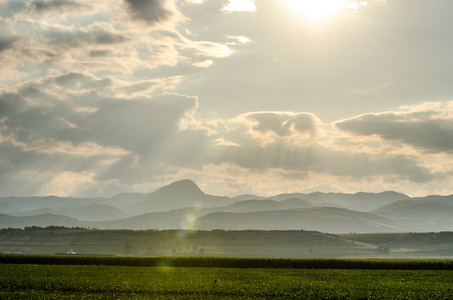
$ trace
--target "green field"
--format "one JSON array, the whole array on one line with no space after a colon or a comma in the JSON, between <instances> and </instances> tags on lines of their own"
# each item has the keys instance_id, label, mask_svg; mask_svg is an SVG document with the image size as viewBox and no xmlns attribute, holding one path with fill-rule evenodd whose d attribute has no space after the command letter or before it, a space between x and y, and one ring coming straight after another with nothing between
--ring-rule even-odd
<instances>
[{"instance_id":1,"label":"green field","mask_svg":"<svg viewBox=\"0 0 453 300\"><path fill-rule=\"evenodd\" d=\"M186 258L182 259L164 258L92 258L74 257L72 262L77 264L68 264L57 257L3 256L0 266L0 299L172 299L176 298L191 299L354 299L453 299L453 271L450 261L422 261L324 260L279 260L263 260L204 258ZM244 268L228 267L215 267L215 265L234 265L239 262L243 264ZM213 262L211 267L184 267L200 263L209 266L209 262ZM267 268L279 264L287 266L280 268ZM157 266L131 266L140 264L148 264ZM336 269L325 269L330 264ZM319 268L302 268L308 266L318 266ZM254 266L267 266L266 268L250 267ZM32 263L33 258L37 259L36 264ZM4 263L9 261L21 263ZM405 270L408 266L411 270Z\"/></svg>"}]
</instances>

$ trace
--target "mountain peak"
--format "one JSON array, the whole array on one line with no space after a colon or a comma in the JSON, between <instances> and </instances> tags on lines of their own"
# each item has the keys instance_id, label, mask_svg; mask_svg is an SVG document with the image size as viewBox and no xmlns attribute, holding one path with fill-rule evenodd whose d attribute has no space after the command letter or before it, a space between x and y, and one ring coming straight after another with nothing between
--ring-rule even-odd
<instances>
[{"instance_id":1,"label":"mountain peak","mask_svg":"<svg viewBox=\"0 0 453 300\"><path fill-rule=\"evenodd\" d=\"M168 187L176 188L180 189L189 190L200 192L202 193L201 189L200 189L196 183L189 179L182 179L184 180L176 181L168 185Z\"/></svg>"},{"instance_id":2,"label":"mountain peak","mask_svg":"<svg viewBox=\"0 0 453 300\"><path fill-rule=\"evenodd\" d=\"M176 181L155 191L153 194L169 194L194 195L204 195L204 192L198 187L196 183L191 180L187 179L183 179L185 180Z\"/></svg>"}]
</instances>

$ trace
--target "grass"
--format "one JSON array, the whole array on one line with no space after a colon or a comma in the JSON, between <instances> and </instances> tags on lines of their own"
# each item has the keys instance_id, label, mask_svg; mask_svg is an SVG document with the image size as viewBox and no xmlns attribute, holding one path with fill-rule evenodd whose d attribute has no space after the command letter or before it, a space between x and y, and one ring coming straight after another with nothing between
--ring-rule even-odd
<instances>
[{"instance_id":1,"label":"grass","mask_svg":"<svg viewBox=\"0 0 453 300\"><path fill-rule=\"evenodd\" d=\"M433 266L452 266L448 261L434 261L430 264L426 261L394 261L370 260L368 265L376 267L367 269L358 267L366 264L368 260L318 260L317 266L322 268L306 268L317 260L245 259L236 260L219 258L158 258L96 257L98 263L85 264L90 257L68 257L78 264L65 264L55 256L11 256L1 256L3 262L0 266L0 299L173 299L177 298L190 299L425 299L453 299L453 270L433 270ZM248 261L244 268L236 268L232 262L240 262L244 264ZM14 263L13 257L26 258L21 264ZM349 269L342 268L338 263L349 264ZM280 268L271 267L272 260L275 265L281 264ZM196 267L200 263L204 263L206 267ZM140 266L139 262L148 264L148 266ZM424 270L425 266L430 266L431 270ZM97 264L102 261L110 264ZM327 268L329 264L336 268ZM299 263L307 263L304 267ZM412 269L405 269L408 265ZM222 263L225 267L219 267Z\"/></svg>"},{"instance_id":2,"label":"grass","mask_svg":"<svg viewBox=\"0 0 453 300\"><path fill-rule=\"evenodd\" d=\"M105 266L85 265L23 265L7 264L1 266L0 277L0 299L172 299L176 298L197 299L327 299L453 299L453 271L411 270L340 270L318 269L255 269L217 268L195 268L160 266L156 267Z\"/></svg>"}]
</instances>

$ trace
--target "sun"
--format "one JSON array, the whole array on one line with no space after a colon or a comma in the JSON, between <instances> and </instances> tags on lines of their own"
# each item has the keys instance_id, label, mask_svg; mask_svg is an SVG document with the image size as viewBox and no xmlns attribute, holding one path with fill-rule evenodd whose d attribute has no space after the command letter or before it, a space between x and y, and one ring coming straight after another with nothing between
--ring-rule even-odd
<instances>
[{"instance_id":1,"label":"sun","mask_svg":"<svg viewBox=\"0 0 453 300\"><path fill-rule=\"evenodd\" d=\"M345 5L346 0L286 0L292 10L296 13L300 15L306 20L313 23L323 22L331 18L340 13L341 10Z\"/></svg>"}]
</instances>

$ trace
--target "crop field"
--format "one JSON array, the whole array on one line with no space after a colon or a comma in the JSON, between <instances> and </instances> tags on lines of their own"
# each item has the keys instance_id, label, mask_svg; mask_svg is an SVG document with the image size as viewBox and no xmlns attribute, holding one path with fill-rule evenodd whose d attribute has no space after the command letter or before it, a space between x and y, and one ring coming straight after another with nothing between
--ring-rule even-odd
<instances>
[{"instance_id":1,"label":"crop field","mask_svg":"<svg viewBox=\"0 0 453 300\"><path fill-rule=\"evenodd\" d=\"M431 270L422 269L416 270L417 262L389 262L391 266L401 269L350 269L303 268L299 265L292 269L290 264L283 268L191 267L175 266L173 259L161 259L159 264L155 266L110 265L90 264L60 264L64 261L48 261L48 264L16 263L0 263L0 299L173 299L177 298L190 299L408 299L453 299L453 271L449 263L420 264L420 268L432 266ZM335 262L347 265L348 261L332 261L336 268ZM104 259L108 262L110 258L98 258L100 263ZM186 257L185 265L192 260ZM412 270L402 269L407 266L411 266ZM122 264L128 260L117 260ZM385 266L385 262L380 261L381 266ZM446 270L433 269L446 267ZM367 261L359 261L365 265Z\"/></svg>"}]
</instances>

